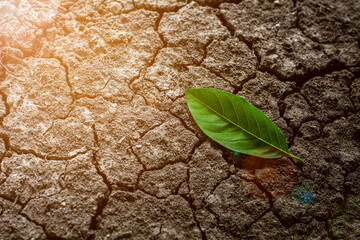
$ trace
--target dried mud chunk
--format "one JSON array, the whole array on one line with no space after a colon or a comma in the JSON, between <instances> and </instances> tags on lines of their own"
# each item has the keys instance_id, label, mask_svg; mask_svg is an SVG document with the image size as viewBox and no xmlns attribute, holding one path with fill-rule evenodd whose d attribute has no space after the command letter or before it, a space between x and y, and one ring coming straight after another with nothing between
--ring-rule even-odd
<instances>
[{"instance_id":1,"label":"dried mud chunk","mask_svg":"<svg viewBox=\"0 0 360 240\"><path fill-rule=\"evenodd\" d=\"M120 14L124 12L125 11L129 11L133 9L135 7L132 0L124 0L120 1L112 0L106 0L101 7L102 7L102 9L105 13L110 11L111 12L114 14ZM105 7L102 6L106 5L105 6Z\"/></svg>"},{"instance_id":2,"label":"dried mud chunk","mask_svg":"<svg viewBox=\"0 0 360 240\"><path fill-rule=\"evenodd\" d=\"M112 105L113 108L105 109L107 108L102 109L103 113L110 114L111 118L106 122L97 122L94 129L98 130L98 140L99 146L107 148L118 147L122 145L125 146L130 146L133 141L138 139L151 129L161 125L169 116L169 114L163 111L147 106L141 106L131 107L124 105ZM94 115L96 112L91 111Z\"/></svg>"},{"instance_id":3,"label":"dried mud chunk","mask_svg":"<svg viewBox=\"0 0 360 240\"><path fill-rule=\"evenodd\" d=\"M337 65L350 67L358 65L360 62L360 48L357 42L352 42L343 43L323 44L322 46L324 51L328 56L331 60L333 62Z\"/></svg>"},{"instance_id":4,"label":"dried mud chunk","mask_svg":"<svg viewBox=\"0 0 360 240\"><path fill-rule=\"evenodd\" d=\"M203 208L196 211L196 218L199 222L202 233L203 231L207 239L222 239L227 240L238 239L232 235L230 231L223 230L222 226L217 223L217 221L216 216L209 211Z\"/></svg>"},{"instance_id":5,"label":"dried mud chunk","mask_svg":"<svg viewBox=\"0 0 360 240\"><path fill-rule=\"evenodd\" d=\"M95 167L90 162L91 156L87 155L81 155L73 159L68 162L64 161L51 161L38 158L31 154L21 155L14 154L10 157L6 157L3 159L1 167L8 176L5 182L0 187L1 192L10 199L12 199L20 203L24 203L33 198L45 198L61 192L65 188L75 192L85 193L93 197L105 191L105 187L100 176L97 175ZM93 192L95 188L97 192Z\"/></svg>"},{"instance_id":6,"label":"dried mud chunk","mask_svg":"<svg viewBox=\"0 0 360 240\"><path fill-rule=\"evenodd\" d=\"M16 136L9 136L9 140L13 139L32 138L37 135L40 137L42 135L52 126L52 122L48 115L44 112L38 110L38 107L31 102L26 99L24 101L20 100L21 105L12 108L9 114L4 118L3 123L4 128L9 132L18 132Z\"/></svg>"},{"instance_id":7,"label":"dried mud chunk","mask_svg":"<svg viewBox=\"0 0 360 240\"><path fill-rule=\"evenodd\" d=\"M85 124L91 126L96 123L104 123L109 122L114 119L117 109L117 104L108 101L101 97L98 97L94 99L86 98L82 98L76 101L73 105L72 111L70 112L69 117L75 117Z\"/></svg>"},{"instance_id":8,"label":"dried mud chunk","mask_svg":"<svg viewBox=\"0 0 360 240\"><path fill-rule=\"evenodd\" d=\"M163 168L159 170L146 171L141 175L139 183L139 188L144 190L152 195L157 196L155 197L162 198L167 197L172 194L176 194L179 188L182 183L186 182L187 178L187 166L183 163L177 163L179 164L168 165Z\"/></svg>"},{"instance_id":9,"label":"dried mud chunk","mask_svg":"<svg viewBox=\"0 0 360 240\"><path fill-rule=\"evenodd\" d=\"M319 137L321 133L321 125L316 121L310 121L301 125L300 129L299 130L300 136L307 140L311 140L315 139Z\"/></svg>"},{"instance_id":10,"label":"dried mud chunk","mask_svg":"<svg viewBox=\"0 0 360 240\"><path fill-rule=\"evenodd\" d=\"M121 76L115 71L110 64L106 65L107 64L100 59L97 59L95 63L90 63L87 61L81 62L81 67L79 63L71 72L69 76L74 91L77 97L79 98L88 96L93 97L100 95L109 99L116 102L122 103L130 101L133 95L133 93L129 88L125 78L126 73L118 73L123 76Z\"/></svg>"},{"instance_id":11,"label":"dried mud chunk","mask_svg":"<svg viewBox=\"0 0 360 240\"><path fill-rule=\"evenodd\" d=\"M304 36L300 30L294 28L281 32L279 32L276 37L268 39L266 42L261 42L254 44L254 48L260 57L261 58L260 69L269 71L282 79L293 79L296 81L297 77L320 71L326 67L330 61L329 57L324 52L320 44L313 42Z\"/></svg>"},{"instance_id":12,"label":"dried mud chunk","mask_svg":"<svg viewBox=\"0 0 360 240\"><path fill-rule=\"evenodd\" d=\"M296 153L300 147L302 150L303 148L301 157L306 162L302 168L303 176L314 179L325 181L334 180L334 183L339 183L343 177L343 171L338 167L331 166L335 164L328 163L329 159L333 161L330 154L326 150L324 145L326 145L321 143L327 140L323 139L318 139L311 141L305 141L301 139L296 138L294 144L291 148ZM320 156L316 158L311 155L317 155ZM335 169L340 171L335 173ZM336 180L335 177L340 177ZM303 149L308 149L306 151ZM328 185L325 186L328 187Z\"/></svg>"},{"instance_id":13,"label":"dried mud chunk","mask_svg":"<svg viewBox=\"0 0 360 240\"><path fill-rule=\"evenodd\" d=\"M93 162L93 155L94 153L90 151L89 153L82 155L67 161L66 172L65 176L63 177L64 181L64 185L63 187L72 192L78 194L82 194L87 196L90 200L90 202L97 201L103 198L108 189L102 178L98 173L96 168Z\"/></svg>"},{"instance_id":14,"label":"dried mud chunk","mask_svg":"<svg viewBox=\"0 0 360 240\"><path fill-rule=\"evenodd\" d=\"M91 128L81 123L77 120L73 118L68 118L64 120L56 120L53 124L49 126L48 130L41 131L37 129L22 129L22 127L17 129L21 131L16 134L10 134L9 140L11 146L22 151L33 151L44 156L60 158L67 158L72 157L79 153L83 153L94 147L94 136ZM33 126L41 125L42 123L35 122ZM12 131L16 133L16 130Z\"/></svg>"},{"instance_id":15,"label":"dried mud chunk","mask_svg":"<svg viewBox=\"0 0 360 240\"><path fill-rule=\"evenodd\" d=\"M53 24L56 19L57 15L59 14L59 10L58 9L60 5L60 2L56 1L47 1L31 0L27 0L25 1L20 1L18 7L17 5L18 11L19 11L18 16L25 19L31 23L39 28L45 28L49 27Z\"/></svg>"},{"instance_id":16,"label":"dried mud chunk","mask_svg":"<svg viewBox=\"0 0 360 240\"><path fill-rule=\"evenodd\" d=\"M356 78L351 85L351 98L354 105L358 112L359 110L360 112L360 78Z\"/></svg>"},{"instance_id":17,"label":"dried mud chunk","mask_svg":"<svg viewBox=\"0 0 360 240\"><path fill-rule=\"evenodd\" d=\"M286 97L284 101L284 106L285 108L283 116L285 119L290 120L290 126L294 127L298 127L302 124L301 123L308 119L312 117L312 115L310 107L307 103L303 96L299 93L295 93Z\"/></svg>"},{"instance_id":18,"label":"dried mud chunk","mask_svg":"<svg viewBox=\"0 0 360 240\"><path fill-rule=\"evenodd\" d=\"M35 223L31 222L24 217L17 213L21 210L21 206L12 204L14 202L10 202L0 197L0 239L25 239L23 240L30 239L34 239L45 240L46 236L41 227L36 225Z\"/></svg>"},{"instance_id":19,"label":"dried mud chunk","mask_svg":"<svg viewBox=\"0 0 360 240\"><path fill-rule=\"evenodd\" d=\"M226 162L222 156L222 152L218 149L213 148L209 142L204 142L201 146L197 148L193 155L189 163L189 186L190 190L189 194L193 200L193 204L197 207L200 207L205 198L211 193L216 185L220 183L220 181L226 178L228 174L228 166Z\"/></svg>"},{"instance_id":20,"label":"dried mud chunk","mask_svg":"<svg viewBox=\"0 0 360 240\"><path fill-rule=\"evenodd\" d=\"M178 189L178 195L183 196L188 196L189 192L189 186L187 182L182 182L184 183L181 183Z\"/></svg>"},{"instance_id":21,"label":"dried mud chunk","mask_svg":"<svg viewBox=\"0 0 360 240\"><path fill-rule=\"evenodd\" d=\"M287 239L287 237L290 237L289 230L285 228L272 212L270 211L257 221L251 226L248 232L248 236L257 237L255 238L261 240L274 239Z\"/></svg>"},{"instance_id":22,"label":"dried mud chunk","mask_svg":"<svg viewBox=\"0 0 360 240\"><path fill-rule=\"evenodd\" d=\"M202 67L193 66L189 66L186 70L180 71L174 68L162 66L163 65L156 64L149 68L144 77L145 79L154 83L157 87L157 88L166 93L166 95L172 99L175 99L183 95L186 89L190 88L207 87L214 88L227 91L234 91L230 84L225 81L208 70Z\"/></svg>"},{"instance_id":23,"label":"dried mud chunk","mask_svg":"<svg viewBox=\"0 0 360 240\"><path fill-rule=\"evenodd\" d=\"M159 65L156 64L147 69L146 74L143 79L150 81L149 82L153 83L154 87L156 86L161 89L159 90L166 91L167 96L171 97L173 99L181 95L182 95L184 90L180 89L179 90L179 85L183 85L179 70L177 70L172 68L166 67Z\"/></svg>"},{"instance_id":24,"label":"dried mud chunk","mask_svg":"<svg viewBox=\"0 0 360 240\"><path fill-rule=\"evenodd\" d=\"M107 123L95 125L95 130L97 134L97 140L99 150L96 154L101 171L106 174L111 184L116 185L125 185L129 187L135 187L139 173L143 170L143 166L132 152L131 145L146 132L153 128L162 124L167 115L153 108L147 107L132 108L124 106L122 107L117 107L113 118L114 120Z\"/></svg>"},{"instance_id":25,"label":"dried mud chunk","mask_svg":"<svg viewBox=\"0 0 360 240\"><path fill-rule=\"evenodd\" d=\"M327 122L331 120L340 116L345 116L354 109L350 99L350 92L349 88L350 82L353 77L353 75L349 72L345 70L343 71L329 74L324 77L316 77L306 82L301 90L302 95L306 97L310 104L314 114L317 119L322 122Z\"/></svg>"},{"instance_id":26,"label":"dried mud chunk","mask_svg":"<svg viewBox=\"0 0 360 240\"><path fill-rule=\"evenodd\" d=\"M33 54L36 50L39 42L39 38L43 33L43 29L47 28L54 23L58 10L59 4L54 2L49 3L32 0L22 1L16 3L11 1L1 1L0 8L0 19L3 19L0 23L0 41L6 43L4 44L12 47L21 49L25 54Z\"/></svg>"},{"instance_id":27,"label":"dried mud chunk","mask_svg":"<svg viewBox=\"0 0 360 240\"><path fill-rule=\"evenodd\" d=\"M187 2L186 0L157 0L153 1L143 0L135 0L133 1L136 8L143 8L155 11L173 11L178 8L181 7L185 6Z\"/></svg>"},{"instance_id":28,"label":"dried mud chunk","mask_svg":"<svg viewBox=\"0 0 360 240\"><path fill-rule=\"evenodd\" d=\"M270 2L265 3L261 2L257 3L253 1L244 1L237 5L225 3L221 5L221 14L235 32L235 36L248 42L253 43L253 47L257 54L261 58L260 67L263 70L270 71L283 79L287 79L305 75L315 71L319 71L325 68L330 61L328 57L321 48L320 44L313 42L304 36L300 30L295 28L296 24L296 12L292 5L292 1L285 1L282 6L278 7Z\"/></svg>"},{"instance_id":29,"label":"dried mud chunk","mask_svg":"<svg viewBox=\"0 0 360 240\"><path fill-rule=\"evenodd\" d=\"M329 224L329 233L328 237L331 239L357 239L360 235L360 228L359 230L360 222L360 200L359 196L348 200L347 202L340 206L334 214Z\"/></svg>"},{"instance_id":30,"label":"dried mud chunk","mask_svg":"<svg viewBox=\"0 0 360 240\"><path fill-rule=\"evenodd\" d=\"M139 174L143 168L142 164L138 161L134 154L131 153L130 149L124 150L120 149L120 150L117 149L101 148L96 155L98 160L100 170L106 175L111 185L125 186L134 188L136 184L137 180Z\"/></svg>"},{"instance_id":31,"label":"dried mud chunk","mask_svg":"<svg viewBox=\"0 0 360 240\"><path fill-rule=\"evenodd\" d=\"M127 102L131 100L133 93L128 87L128 83L139 75L139 71L148 65L158 50L162 47L162 43L157 32L154 30L156 21L159 16L159 13L142 10L138 10L130 13L107 17L99 17L96 22L90 22L85 25L83 30L76 31L66 36L58 35L50 48L54 51L54 56L61 58L69 68L69 82L71 83L73 90L79 97L88 96L94 97L99 95L117 102Z\"/></svg>"},{"instance_id":32,"label":"dried mud chunk","mask_svg":"<svg viewBox=\"0 0 360 240\"><path fill-rule=\"evenodd\" d=\"M309 212L313 217L319 221L327 221L332 215L339 205L341 205L344 201L345 200L342 194L338 192L331 189L331 186L327 189L323 189L319 188L314 188L317 200L311 207L309 211Z\"/></svg>"},{"instance_id":33,"label":"dried mud chunk","mask_svg":"<svg viewBox=\"0 0 360 240\"><path fill-rule=\"evenodd\" d=\"M78 98L89 96L90 97L94 97L100 95L113 101L121 103L128 102L130 101L134 93L129 89L127 81L130 80L126 77L134 76L135 72L122 72L121 67L116 70L114 66L115 62L107 63L100 58L96 58L95 60L91 61L86 60L78 63L71 69L71 73L69 75L70 82L73 87L74 92Z\"/></svg>"},{"instance_id":34,"label":"dried mud chunk","mask_svg":"<svg viewBox=\"0 0 360 240\"><path fill-rule=\"evenodd\" d=\"M306 206L299 206L297 202L293 200L292 195L293 194L289 194L281 198L276 199L273 204L273 209L272 211L278 216L279 220L288 226L288 227L293 225L299 222L302 223L306 223L310 222L313 218L314 217L309 214L309 208Z\"/></svg>"},{"instance_id":35,"label":"dried mud chunk","mask_svg":"<svg viewBox=\"0 0 360 240\"><path fill-rule=\"evenodd\" d=\"M223 181L218 185L212 194L207 197L205 203L210 208L212 213L216 215L219 221L218 225L221 226L224 231L231 233L232 236L242 237L246 237L246 229L252 222L256 220L266 211L270 208L270 204L268 202L258 199L254 199L254 197L247 193L242 184L242 180L238 174L236 175L232 175L230 178Z\"/></svg>"},{"instance_id":36,"label":"dried mud chunk","mask_svg":"<svg viewBox=\"0 0 360 240\"><path fill-rule=\"evenodd\" d=\"M351 171L359 166L357 159L359 159L359 148L354 140L354 128L351 126L356 126L356 116L352 116L347 119L338 120L331 124L328 124L323 130L322 137L311 141L305 141L300 138L296 138L293 145L290 150L294 154L301 152L300 157L305 160L302 169L303 176L315 180L312 184L315 193L316 199L309 209L309 213L318 220L324 220L328 219L336 208L345 199L342 194L344 186L344 179L345 173Z\"/></svg>"},{"instance_id":37,"label":"dried mud chunk","mask_svg":"<svg viewBox=\"0 0 360 240\"><path fill-rule=\"evenodd\" d=\"M184 93L187 88L202 88L200 87L214 88L220 90L231 92L235 91L234 90L234 89L230 84L219 77L212 73L208 70L202 67L190 66L188 68L189 71L185 74L184 74L183 78L187 80L189 84L186 88L182 88L183 92Z\"/></svg>"},{"instance_id":38,"label":"dried mud chunk","mask_svg":"<svg viewBox=\"0 0 360 240\"><path fill-rule=\"evenodd\" d=\"M145 165L147 169L157 168L163 166L164 164L182 161L186 161L195 145L198 141L197 137L191 132L183 127L180 121L175 118L170 118L170 119L158 127L148 132L135 144L134 149L135 154L140 158L141 162Z\"/></svg>"},{"instance_id":39,"label":"dried mud chunk","mask_svg":"<svg viewBox=\"0 0 360 240\"><path fill-rule=\"evenodd\" d=\"M359 19L360 6L356 0L344 1L331 1L323 0L314 2L307 0L299 1L298 16L298 25L303 32L312 39L318 42L324 43L335 42L348 42L357 40L360 33L360 17Z\"/></svg>"},{"instance_id":40,"label":"dried mud chunk","mask_svg":"<svg viewBox=\"0 0 360 240\"><path fill-rule=\"evenodd\" d=\"M173 46L175 47L170 47L162 48L159 52L155 59L155 63L159 65L172 67L178 69L185 66L192 65L199 63L192 55L190 51L189 53L185 48L179 47Z\"/></svg>"},{"instance_id":41,"label":"dried mud chunk","mask_svg":"<svg viewBox=\"0 0 360 240\"><path fill-rule=\"evenodd\" d=\"M0 187L2 194L8 198L23 204L32 198L49 196L59 192L62 190L63 179L65 172L66 162L62 161L47 161L43 159L35 157L34 155L30 154L22 155L14 154L10 157L5 157L1 164L1 168L8 176L5 182Z\"/></svg>"},{"instance_id":42,"label":"dried mud chunk","mask_svg":"<svg viewBox=\"0 0 360 240\"><path fill-rule=\"evenodd\" d=\"M248 42L254 43L255 42L265 40L276 35L279 30L288 29L295 26L296 20L296 12L292 7L292 1L282 1L281 6L277 6L271 1L243 1L238 4L232 3L224 3L220 5L220 12L225 20L235 32L235 36Z\"/></svg>"},{"instance_id":43,"label":"dried mud chunk","mask_svg":"<svg viewBox=\"0 0 360 240\"><path fill-rule=\"evenodd\" d=\"M350 162L339 163L342 161L337 160L339 153L334 154L342 147L336 140L338 145L334 148L331 138L326 138L322 137L311 141L300 138L295 138L294 143L290 151L296 154L302 149L300 156L305 162L302 167L302 175L308 178L316 180L318 185L322 186L325 189L331 188L340 191L343 187L343 182L345 171L341 166L346 164L347 165L351 164L351 158L345 160ZM352 144L343 139L341 140L347 144ZM337 162L342 165L336 165ZM334 150L330 150L332 146Z\"/></svg>"},{"instance_id":44,"label":"dried mud chunk","mask_svg":"<svg viewBox=\"0 0 360 240\"><path fill-rule=\"evenodd\" d=\"M128 144L134 140L136 140L151 129L161 125L165 121L169 115L165 112L160 111L157 109L146 106L138 106L134 107L122 106L117 106L112 120L103 124L96 125L96 129L100 129L99 135L105 135L101 139L99 138L99 145L105 147L113 147L117 144L121 145L125 143Z\"/></svg>"},{"instance_id":45,"label":"dried mud chunk","mask_svg":"<svg viewBox=\"0 0 360 240\"><path fill-rule=\"evenodd\" d=\"M215 10L208 7L202 7L193 2L178 10L180 11L173 13L164 13L159 26L159 33L163 35L164 39L168 44L168 46L184 47L188 52L192 52L196 58L201 59L204 52L203 47L213 39L223 39L227 34L227 29L223 26L218 18L217 18Z\"/></svg>"},{"instance_id":46,"label":"dried mud chunk","mask_svg":"<svg viewBox=\"0 0 360 240\"><path fill-rule=\"evenodd\" d=\"M44 198L39 198L31 199L22 211L27 216L34 221L44 226L48 235L54 238L73 239L86 239L89 235L89 228L92 217L95 213L97 208L97 200L84 194L75 193L65 190L60 193Z\"/></svg>"},{"instance_id":47,"label":"dried mud chunk","mask_svg":"<svg viewBox=\"0 0 360 240\"><path fill-rule=\"evenodd\" d=\"M118 239L125 236L128 238L141 239L146 239L155 237L161 239L197 239L201 238L201 233L194 220L192 211L188 203L181 196L170 196L165 199L159 199L138 191L133 193L120 191L114 191L111 195L108 203L103 212L103 216L100 225L101 229L97 234L97 239Z\"/></svg>"},{"instance_id":48,"label":"dried mud chunk","mask_svg":"<svg viewBox=\"0 0 360 240\"><path fill-rule=\"evenodd\" d=\"M300 175L299 184L296 188L303 185L308 186L308 190L306 190L297 198L294 196L294 192L282 198L275 200L273 206L273 211L281 222L285 226L292 232L292 235L301 236L299 239L307 239L317 234L317 230L319 236L326 234L326 228L325 223L320 225L318 221L329 219L331 215L336 209L339 204L341 204L344 199L341 193L336 191L329 185L323 183L330 180L304 180ZM306 200L307 197L312 197L310 201Z\"/></svg>"},{"instance_id":49,"label":"dried mud chunk","mask_svg":"<svg viewBox=\"0 0 360 240\"><path fill-rule=\"evenodd\" d=\"M89 20L92 18L100 17L98 16L100 15L97 10L100 9L103 1L99 0L90 1L90 2L86 0L78 0L80 1L73 0L69 0L73 2L74 3L67 3L72 6L70 6L69 11L75 13L76 17L80 20Z\"/></svg>"},{"instance_id":50,"label":"dried mud chunk","mask_svg":"<svg viewBox=\"0 0 360 240\"><path fill-rule=\"evenodd\" d=\"M141 77L132 82L131 87L137 95L141 96L143 98L145 105L154 108L165 111L169 111L169 107L172 103L172 101L166 93L167 92L162 92L156 87L155 83L152 82L144 79L144 77Z\"/></svg>"},{"instance_id":51,"label":"dried mud chunk","mask_svg":"<svg viewBox=\"0 0 360 240\"><path fill-rule=\"evenodd\" d=\"M128 84L123 82L118 81L114 78L113 78L106 83L100 94L105 98L109 100L110 101L118 103L123 103L130 102L133 97L134 94L128 86Z\"/></svg>"},{"instance_id":52,"label":"dried mud chunk","mask_svg":"<svg viewBox=\"0 0 360 240\"><path fill-rule=\"evenodd\" d=\"M112 185L125 185L130 187L134 187L136 183L138 175L143 168L141 164L130 150L131 134L131 130L113 122L112 123L101 125L100 124L95 126L98 138L98 145L99 149L96 155L100 170L105 174Z\"/></svg>"},{"instance_id":53,"label":"dried mud chunk","mask_svg":"<svg viewBox=\"0 0 360 240\"><path fill-rule=\"evenodd\" d=\"M167 120L169 116L169 114L156 108L148 106L138 106L131 108L127 106L118 107L115 117L115 121L121 124L123 128L128 128L133 134L130 133L126 136L130 136L134 135L133 139L137 139L139 137L134 137L139 135L143 135L151 129L155 128L156 126L160 126L163 122Z\"/></svg>"},{"instance_id":54,"label":"dried mud chunk","mask_svg":"<svg viewBox=\"0 0 360 240\"><path fill-rule=\"evenodd\" d=\"M273 121L279 118L280 114L278 104L280 98L287 92L294 88L294 84L290 83L285 83L278 80L273 76L267 73L258 72L255 78L250 80L244 84L242 91L237 94L245 98L250 102L256 107L260 109L263 113Z\"/></svg>"},{"instance_id":55,"label":"dried mud chunk","mask_svg":"<svg viewBox=\"0 0 360 240\"><path fill-rule=\"evenodd\" d=\"M202 64L205 67L216 73L216 74L221 76L228 81L234 86L239 86L247 79L254 77L256 73L256 67L257 61L256 57L250 50L245 43L241 42L236 38L229 38L224 41L214 40L207 48L207 54Z\"/></svg>"},{"instance_id":56,"label":"dried mud chunk","mask_svg":"<svg viewBox=\"0 0 360 240\"><path fill-rule=\"evenodd\" d=\"M360 181L360 176L359 171L360 173L360 167L359 167L356 169L345 178L345 185L346 193L351 195L351 196L355 197L360 195L360 185L358 184Z\"/></svg>"},{"instance_id":57,"label":"dried mud chunk","mask_svg":"<svg viewBox=\"0 0 360 240\"><path fill-rule=\"evenodd\" d=\"M298 223L286 229L281 222L279 222L273 213L269 212L262 218L257 222L253 224L249 231L249 236L252 236L262 240L271 239L324 239L326 238L326 223L320 222L314 220L310 222L304 223Z\"/></svg>"},{"instance_id":58,"label":"dried mud chunk","mask_svg":"<svg viewBox=\"0 0 360 240\"><path fill-rule=\"evenodd\" d=\"M0 83L0 87L6 95L9 106L18 108L22 105L26 104L33 105L34 108L47 114L52 118L64 117L67 113L72 100L70 89L66 81L66 76L65 69L58 60L54 59L26 58L8 66L11 71L16 73L17 77L12 74L7 74L6 78ZM11 111L15 111L12 108Z\"/></svg>"},{"instance_id":59,"label":"dried mud chunk","mask_svg":"<svg viewBox=\"0 0 360 240\"><path fill-rule=\"evenodd\" d=\"M342 166L348 172L350 172L357 168L360 164L358 160L360 157L360 147L358 144L359 140L360 124L360 113L355 113L357 114L350 115L347 119L343 118L337 120L330 124L324 127L323 132L325 137L326 148L330 151L331 155L330 159Z\"/></svg>"}]
</instances>

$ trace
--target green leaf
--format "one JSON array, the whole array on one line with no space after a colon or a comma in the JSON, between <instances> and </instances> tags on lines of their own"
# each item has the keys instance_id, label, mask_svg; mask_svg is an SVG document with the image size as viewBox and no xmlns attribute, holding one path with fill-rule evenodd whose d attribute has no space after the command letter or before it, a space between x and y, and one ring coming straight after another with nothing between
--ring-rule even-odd
<instances>
[{"instance_id":1,"label":"green leaf","mask_svg":"<svg viewBox=\"0 0 360 240\"><path fill-rule=\"evenodd\" d=\"M290 154L288 148L285 138L281 132L270 119L266 116L258 109L241 97L230 93L218 90L205 88L195 88L185 90L186 100L192 115L195 121L204 133L219 144L233 151L264 158L279 158L288 155L297 159L302 162L304 162L299 158Z\"/></svg>"}]
</instances>

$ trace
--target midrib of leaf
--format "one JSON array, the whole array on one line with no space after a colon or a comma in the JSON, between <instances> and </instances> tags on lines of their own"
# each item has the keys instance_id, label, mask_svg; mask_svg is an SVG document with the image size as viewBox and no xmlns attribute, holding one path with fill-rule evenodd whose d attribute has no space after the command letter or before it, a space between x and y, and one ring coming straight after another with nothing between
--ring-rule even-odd
<instances>
[{"instance_id":1,"label":"midrib of leaf","mask_svg":"<svg viewBox=\"0 0 360 240\"><path fill-rule=\"evenodd\" d=\"M303 160L295 156L290 153L283 150L264 140L260 138L254 134L248 131L239 125L235 123L223 115L220 114L215 110L206 104L202 101L195 97L195 96L188 92L188 93L206 107L215 113L219 116L226 120L232 124L238 127L245 132L249 134L259 140L280 151L298 160L303 163ZM226 95L223 95L227 98L231 101ZM258 125L259 132L260 134L260 130ZM255 119L256 121L256 118L254 114ZM217 95L214 93L213 93L213 94ZM244 111L245 113L247 112L245 111ZM218 101L220 102L219 99ZM234 109L235 111L235 108Z\"/></svg>"}]
</instances>

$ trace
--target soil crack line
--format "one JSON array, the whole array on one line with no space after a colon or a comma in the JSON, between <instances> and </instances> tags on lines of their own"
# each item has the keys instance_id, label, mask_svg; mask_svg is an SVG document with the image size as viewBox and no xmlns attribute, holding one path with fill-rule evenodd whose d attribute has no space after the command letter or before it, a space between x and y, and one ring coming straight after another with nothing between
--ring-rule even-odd
<instances>
[{"instance_id":1,"label":"soil crack line","mask_svg":"<svg viewBox=\"0 0 360 240\"><path fill-rule=\"evenodd\" d=\"M7 96L3 91L3 89L0 89L0 94L4 103L6 112L5 113L4 115L0 117L0 121L2 127L3 125L4 127L3 122L6 116L8 116L10 114L10 110L11 108L8 103L7 100Z\"/></svg>"},{"instance_id":2,"label":"soil crack line","mask_svg":"<svg viewBox=\"0 0 360 240\"><path fill-rule=\"evenodd\" d=\"M113 190L112 186L105 173L101 171L99 164L97 160L97 150L94 150L93 153L92 159L92 163L95 167L97 172L102 178L108 189L107 193L106 193L104 198L99 199L96 211L94 216L92 217L89 229L92 230L96 230L100 227L98 226L99 222L98 217L102 215L104 209L107 205L111 194ZM96 147L98 147L99 146L98 137L95 126L94 124L92 127L94 135L95 143Z\"/></svg>"},{"instance_id":3,"label":"soil crack line","mask_svg":"<svg viewBox=\"0 0 360 240\"><path fill-rule=\"evenodd\" d=\"M25 218L30 222L34 223L37 226L41 227L43 231L46 236L46 239L51 240L65 240L65 238L63 238L56 236L50 235L47 233L45 225L41 224L36 221L32 219L24 213L22 212L18 213Z\"/></svg>"},{"instance_id":4,"label":"soil crack line","mask_svg":"<svg viewBox=\"0 0 360 240\"><path fill-rule=\"evenodd\" d=\"M70 93L72 97L72 102L69 104L71 105L75 102L76 98L75 93L73 91L73 87L70 81L69 76L69 67L65 64L64 64L63 60L59 57L55 57L60 63L60 65L64 67L66 76L66 81L69 88L70 89Z\"/></svg>"}]
</instances>

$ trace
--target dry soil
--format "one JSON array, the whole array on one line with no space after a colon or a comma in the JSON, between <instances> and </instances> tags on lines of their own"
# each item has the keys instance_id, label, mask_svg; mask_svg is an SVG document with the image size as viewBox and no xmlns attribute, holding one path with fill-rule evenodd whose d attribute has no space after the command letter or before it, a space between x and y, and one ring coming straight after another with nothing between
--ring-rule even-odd
<instances>
[{"instance_id":1,"label":"dry soil","mask_svg":"<svg viewBox=\"0 0 360 240\"><path fill-rule=\"evenodd\" d=\"M285 0L275 1L249 0L27 0L1 0L0 8L0 239L265 239L357 239L360 235L360 64L360 0ZM256 159L229 151L207 138L194 123L185 102L184 90L193 87L215 88L242 96L265 113L284 133L291 152L304 160L303 164L287 158L274 162Z\"/></svg>"}]
</instances>

